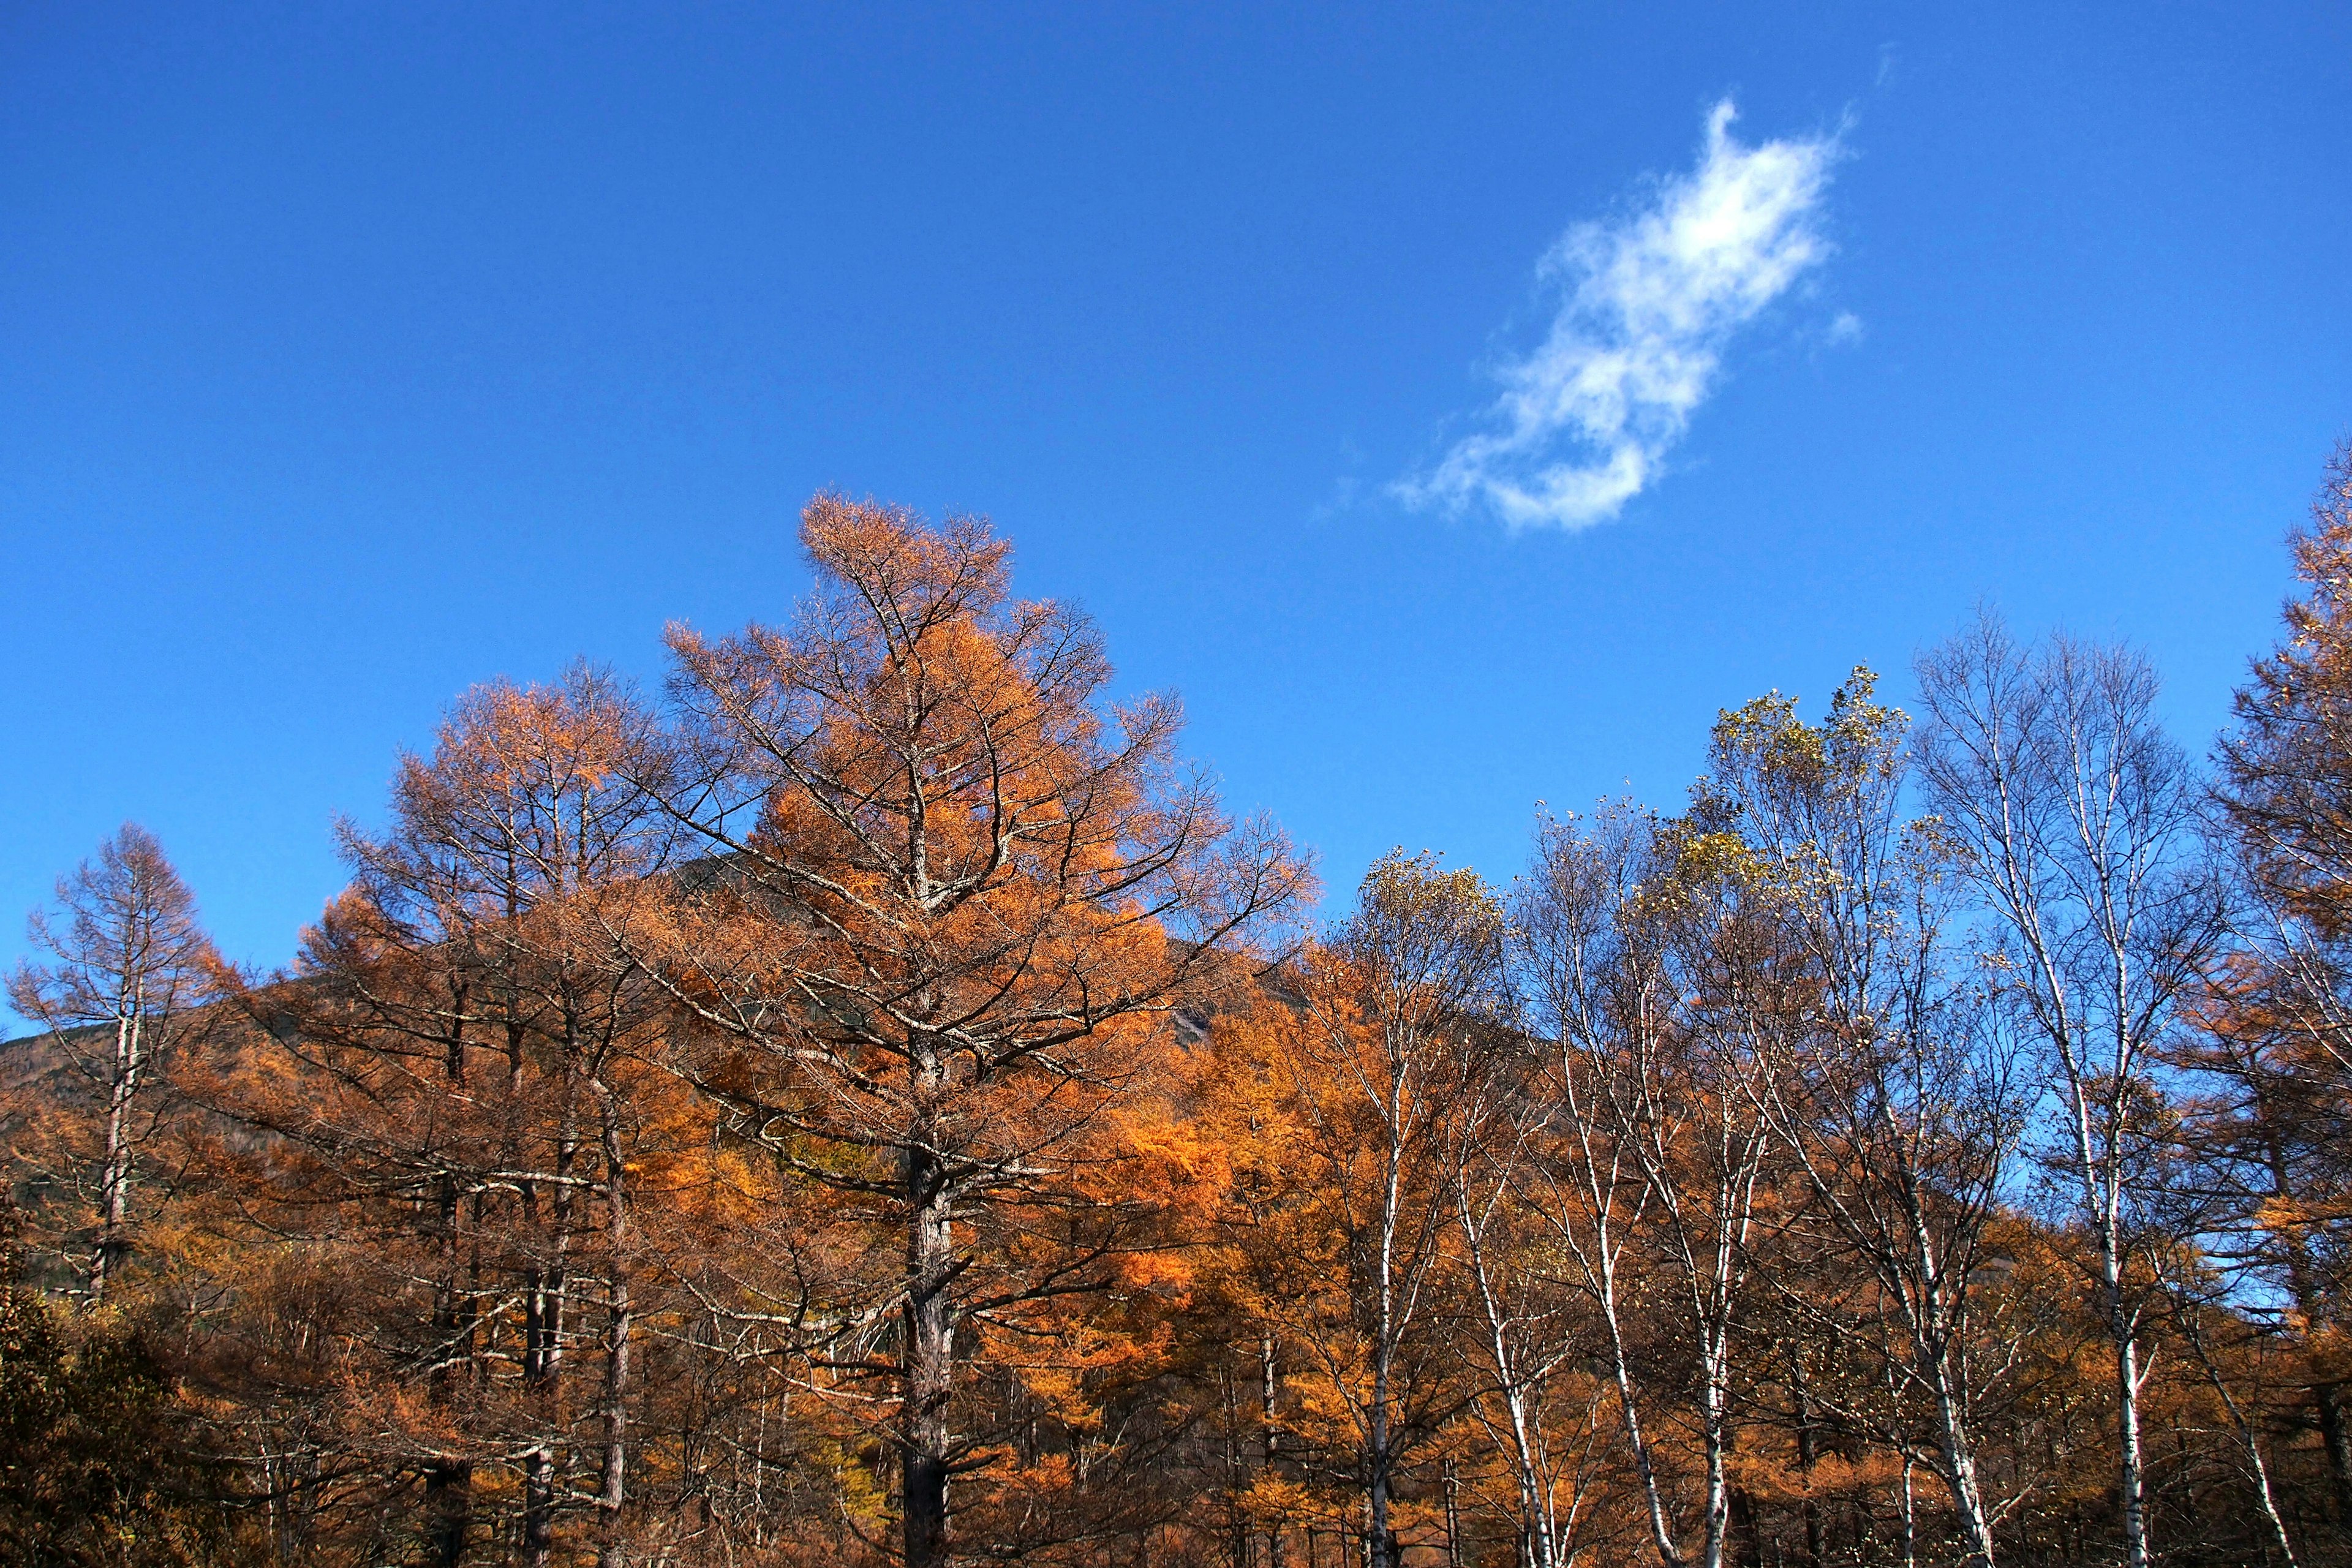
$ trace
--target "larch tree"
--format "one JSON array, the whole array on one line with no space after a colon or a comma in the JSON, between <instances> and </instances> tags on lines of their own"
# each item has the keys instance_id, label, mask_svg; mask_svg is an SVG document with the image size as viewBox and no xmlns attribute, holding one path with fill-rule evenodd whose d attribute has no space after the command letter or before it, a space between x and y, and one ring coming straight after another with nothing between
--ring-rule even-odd
<instances>
[{"instance_id":1,"label":"larch tree","mask_svg":"<svg viewBox=\"0 0 2352 1568\"><path fill-rule=\"evenodd\" d=\"M2352 931L2352 442L2333 457L2308 526L2290 541L2305 595L2284 606L2285 637L2252 665L2248 683L2234 694L2235 725L2220 739L2218 802L2247 885L2253 921L2241 918L2239 932L2264 960L2280 1002L2303 1010L2292 1020L2336 1076L2352 1079L2352 1015L2344 1011Z\"/></svg>"},{"instance_id":2,"label":"larch tree","mask_svg":"<svg viewBox=\"0 0 2352 1568\"><path fill-rule=\"evenodd\" d=\"M2341 1350L2352 1286L2352 1163L2344 1152L2352 1144L2352 442L2332 455L2307 526L2289 541L2303 594L2285 606L2284 638L2256 661L2234 700L2234 722L2217 745L2219 826L2239 895L2232 906L2233 952L2209 977L2202 1037L2189 1065L2221 1088L2192 1109L2191 1127L2209 1173L2238 1215L2239 1268L2292 1303L2307 1379L2310 1418L2320 1432L2338 1516L2352 1521L2352 1359Z\"/></svg>"},{"instance_id":3,"label":"larch tree","mask_svg":"<svg viewBox=\"0 0 2352 1568\"><path fill-rule=\"evenodd\" d=\"M723 639L672 629L680 772L664 797L706 850L702 873L677 880L671 942L654 964L694 1022L685 1071L791 1170L840 1195L824 1238L835 1294L803 1325L813 1371L894 1453L898 1555L914 1568L946 1563L954 1549L950 1483L1003 1468L1013 1449L974 1398L973 1372L1063 1297L1102 1289L1131 1237L1136 1205L1104 1201L1120 1154L1112 1111L1152 1062L1168 1012L1240 975L1232 954L1302 891L1306 874L1277 835L1228 821L1205 782L1178 762L1179 704L1165 695L1107 701L1111 669L1093 624L1069 606L1013 598L1008 546L973 518L930 525L905 510L824 495L805 508L800 533L818 582L788 626L753 626Z\"/></svg>"},{"instance_id":4,"label":"larch tree","mask_svg":"<svg viewBox=\"0 0 2352 1568\"><path fill-rule=\"evenodd\" d=\"M169 1060L205 1021L218 964L189 891L152 833L128 823L57 886L55 910L34 912L28 925L28 943L42 956L24 962L9 979L8 996L15 1009L44 1028L73 1083L34 1139L47 1153L35 1177L69 1193L79 1212L64 1227L63 1248L79 1274L79 1293L89 1308L101 1306L132 1245L140 1213L141 1158L163 1121Z\"/></svg>"},{"instance_id":5,"label":"larch tree","mask_svg":"<svg viewBox=\"0 0 2352 1568\"><path fill-rule=\"evenodd\" d=\"M1184 1065L1191 1088L1181 1111L1203 1152L1185 1187L1199 1190L1193 1248L1203 1277L1203 1331L1231 1349L1234 1388L1225 1419L1235 1559L1255 1556L1258 1539L1268 1568L1285 1568L1294 1543L1311 1545L1320 1533L1358 1535L1354 1422L1328 1380L1320 1349L1334 1331L1353 1343L1347 1250L1333 1213L1338 1197L1322 1173L1291 1058L1301 1000L1287 965L1264 990L1215 1019ZM1355 1368L1353 1353L1342 1352L1341 1365Z\"/></svg>"},{"instance_id":6,"label":"larch tree","mask_svg":"<svg viewBox=\"0 0 2352 1568\"><path fill-rule=\"evenodd\" d=\"M2156 725L2153 674L2126 649L2014 642L1990 619L1922 659L1918 734L1861 668L1812 721L1779 693L1718 714L1687 809L1539 820L1531 868L1510 900L1432 855L1381 858L1343 918L1305 937L1309 875L1270 826L1234 823L1180 754L1172 699L1116 700L1100 637L1073 608L1014 596L1007 545L983 524L820 495L801 518L816 587L784 623L710 637L677 626L666 707L592 669L462 697L424 755L403 756L382 828L342 830L352 880L268 981L221 965L153 838L129 826L60 886L9 996L41 1029L0 1067L0 1127L43 1243L25 1282L0 1278L0 1533L45 1562L69 1538L163 1561L557 1564L1302 1564L1738 1567L1842 1563L2336 1562L2352 1492L2352 447L2294 547L2305 590L2241 694L2210 793Z\"/></svg>"},{"instance_id":7,"label":"larch tree","mask_svg":"<svg viewBox=\"0 0 2352 1568\"><path fill-rule=\"evenodd\" d=\"M361 1352L332 1380L350 1409L328 1426L373 1433L357 1457L395 1498L411 1473L422 1479L417 1530L427 1561L454 1567L485 1530L481 1471L502 1477L491 1492L515 1497L511 1530L524 1564L552 1562L564 1518L588 1512L599 1563L622 1561L636 1334L635 1173L657 1169L688 1139L650 1062L669 999L629 957L623 939L658 888L674 827L646 792L663 753L651 717L612 676L578 667L555 687L484 686L456 705L429 755L403 758L386 834L342 833L354 880L308 936L294 975L241 994L264 1042L207 1091L214 1103L264 1136L235 1202L281 1240L323 1252L348 1282L365 1282L373 1321L347 1337Z\"/></svg>"}]
</instances>

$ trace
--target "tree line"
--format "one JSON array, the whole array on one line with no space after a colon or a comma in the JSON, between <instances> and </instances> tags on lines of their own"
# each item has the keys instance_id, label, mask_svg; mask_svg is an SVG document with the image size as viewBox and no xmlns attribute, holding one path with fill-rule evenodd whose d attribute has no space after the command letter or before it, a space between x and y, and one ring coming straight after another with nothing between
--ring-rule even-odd
<instances>
[{"instance_id":1,"label":"tree line","mask_svg":"<svg viewBox=\"0 0 2352 1568\"><path fill-rule=\"evenodd\" d=\"M40 1030L0 1053L9 1196L0 1234L0 1553L22 1563L363 1564L1149 1563L1312 1568L2333 1563L2352 1561L2352 447L2293 542L2301 588L2206 762L2164 733L2153 668L2129 646L2017 637L1989 614L1917 658L1916 716L1858 668L1815 719L1777 692L1717 716L1704 773L1674 812L1623 799L1537 821L1528 872L1503 888L1428 853L1383 857L1328 922L1307 859L1268 821L1234 818L1181 753L1172 699L1109 700L1106 650L1082 614L1013 594L1008 545L983 523L820 495L802 518L817 587L785 623L718 638L674 626L659 698L584 665L551 685L478 687L397 770L383 828L338 827L352 879L276 974L225 963L159 843L128 826L59 884L8 994Z\"/></svg>"}]
</instances>

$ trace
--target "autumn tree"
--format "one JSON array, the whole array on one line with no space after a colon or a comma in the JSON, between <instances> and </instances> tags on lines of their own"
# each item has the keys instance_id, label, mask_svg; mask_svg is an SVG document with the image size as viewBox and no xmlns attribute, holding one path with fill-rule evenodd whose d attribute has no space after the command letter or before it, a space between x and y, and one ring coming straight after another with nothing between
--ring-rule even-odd
<instances>
[{"instance_id":1,"label":"autumn tree","mask_svg":"<svg viewBox=\"0 0 2352 1568\"><path fill-rule=\"evenodd\" d=\"M0 1197L0 1560L58 1568L188 1568L252 1560L248 1542L237 1539L221 1505L222 1475L194 1454L186 1429L188 1414L137 1323L85 1312L65 1322L43 1292L29 1281L17 1207Z\"/></svg>"},{"instance_id":2,"label":"autumn tree","mask_svg":"<svg viewBox=\"0 0 2352 1568\"><path fill-rule=\"evenodd\" d=\"M1557 1568L1576 1560L1609 1525L1595 1519L1622 1468L1614 1462L1607 1380L1593 1373L1592 1315L1559 1269L1544 1199L1545 1175L1561 1136L1544 1072L1544 1054L1521 1033L1511 1050L1494 1053L1459 1078L1445 1183L1454 1201L1467 1305L1456 1338L1461 1356L1475 1370L1466 1412L1507 1483L1501 1511L1509 1521L1527 1568Z\"/></svg>"},{"instance_id":3,"label":"autumn tree","mask_svg":"<svg viewBox=\"0 0 2352 1568\"><path fill-rule=\"evenodd\" d=\"M1455 1189L1482 1086L1509 1049L1501 902L1472 871L1444 869L1433 857L1392 853L1366 872L1352 913L1322 942L1303 952L1285 981L1290 997L1230 1026L1239 1035L1220 1060L1229 1099L1223 1136L1253 1152L1237 1162L1234 1222L1244 1229L1263 1332L1293 1364L1285 1381L1301 1402L1288 1427L1336 1470L1357 1504L1368 1563L1385 1568L1401 1563L1400 1490L1412 1461L1468 1401L1453 1349L1467 1306Z\"/></svg>"},{"instance_id":4,"label":"autumn tree","mask_svg":"<svg viewBox=\"0 0 2352 1568\"><path fill-rule=\"evenodd\" d=\"M2164 1089L2154 1079L2162 1049L2219 935L2219 905L2197 859L2196 784L2186 759L2157 722L2157 679L2146 658L2129 649L2057 638L2023 647L1989 614L1951 641L1921 656L1916 668L1927 719L1917 756L1926 801L1941 817L1984 909L2002 959L2003 997L2037 1038L2057 1076L2053 1158L2090 1238L2103 1322L2112 1355L2117 1431L2117 1490L2126 1563L2139 1568L2150 1562L2141 1394L2149 1369L2141 1352L2147 1226L2137 1173L2149 1137L2159 1133Z\"/></svg>"},{"instance_id":5,"label":"autumn tree","mask_svg":"<svg viewBox=\"0 0 2352 1568\"><path fill-rule=\"evenodd\" d=\"M1678 996L1659 931L1642 894L1658 868L1656 824L1650 815L1628 805L1603 809L1589 826L1571 818L1539 823L1537 864L1514 905L1515 961L1533 1027L1553 1046L1542 1092L1559 1110L1549 1159L1533 1167L1536 1211L1551 1228L1573 1279L1593 1305L1627 1453L1640 1487L1640 1504L1651 1548L1665 1568L1681 1568L1675 1506L1656 1445L1657 1407L1636 1360L1634 1332L1645 1255L1637 1248L1654 1192L1614 1111L1623 1057L1638 1062L1666 1034Z\"/></svg>"},{"instance_id":6,"label":"autumn tree","mask_svg":"<svg viewBox=\"0 0 2352 1568\"><path fill-rule=\"evenodd\" d=\"M2304 595L2284 606L2285 636L2274 648L2252 662L2248 681L2233 697L2235 723L2216 747L2221 773L2217 796L2260 921L2240 921L2240 932L2263 955L2280 1003L2296 1010L2291 1020L2337 1077L2352 1075L2352 1030L2343 1011L2352 884L2352 442L2333 456L2308 526L2290 541Z\"/></svg>"},{"instance_id":7,"label":"autumn tree","mask_svg":"<svg viewBox=\"0 0 2352 1568\"><path fill-rule=\"evenodd\" d=\"M1957 872L1938 824L1905 816L1906 716L1874 700L1874 677L1858 668L1817 725L1801 721L1792 700L1765 697L1720 717L1711 747L1710 786L1774 889L1816 994L1809 1026L1780 1036L1758 1083L1775 1134L1803 1171L1813 1202L1809 1218L1833 1238L1833 1252L1869 1282L1875 1309L1855 1326L1830 1317L1824 1326L1884 1331L1876 1353L1904 1397L1889 1410L1848 1407L1841 1415L1906 1454L1923 1451L1951 1498L1968 1561L1990 1568L2001 1499L1988 1498L1978 1458L1979 1405L2000 1377L2000 1357L1987 1354L1979 1274L2011 1192L2023 1116L2022 1058L1982 1004L1981 978L1954 960L1952 910ZM1916 1405L1928 1412L1926 1443L1916 1442L1902 1414ZM1820 1529L1808 1513L1808 1557L1821 1560ZM1791 1371L1792 1394L1805 1398L1801 1359ZM1801 1462L1813 1463L1799 1411ZM1859 1361L1860 1342L1847 1337L1839 1353Z\"/></svg>"},{"instance_id":8,"label":"autumn tree","mask_svg":"<svg viewBox=\"0 0 2352 1568\"><path fill-rule=\"evenodd\" d=\"M1308 927L1309 876L1270 826L1234 822L1180 753L1172 698L1115 699L1100 636L1074 608L1013 595L1008 546L983 524L820 495L801 518L815 589L784 622L717 637L674 626L665 705L594 669L471 690L397 774L381 829L341 828L352 879L275 976L226 970L152 837L129 826L60 887L9 995L41 1027L0 1066L0 1108L44 1241L28 1269L0 1218L0 1553L65 1562L502 1564L997 1563L1363 1568L2092 1562L2335 1562L2352 1516L2352 449L2295 547L2305 590L2242 693L2211 796L2156 723L2154 674L2127 649L2016 641L1990 618L1922 659L1919 733L1859 668L1815 720L1777 693L1718 714L1685 807L1540 819L1531 867L1509 898L1433 854L1381 858L1339 920Z\"/></svg>"},{"instance_id":9,"label":"autumn tree","mask_svg":"<svg viewBox=\"0 0 2352 1568\"><path fill-rule=\"evenodd\" d=\"M2303 1363L2303 1421L2317 1432L2337 1521L2352 1522L2352 1415L2344 1394L2352 1365L2344 1347L2352 1253L2352 1164L2343 1154L2352 1130L2352 444L2333 455L2307 526L2290 540L2302 594L2284 606L2285 635L2253 663L2234 700L2234 722L2216 745L2218 839L2233 876L2232 949L2209 973L2199 1032L2179 1057L2204 1088L2185 1108L2187 1134L2232 1240L2223 1269L2288 1305L2289 1342Z\"/></svg>"},{"instance_id":10,"label":"autumn tree","mask_svg":"<svg viewBox=\"0 0 2352 1568\"><path fill-rule=\"evenodd\" d=\"M629 957L622 937L658 883L672 830L646 791L662 751L651 718L611 676L579 667L554 687L480 687L455 706L430 755L402 759L388 833L341 832L354 880L310 933L295 974L239 996L259 1030L248 1053L227 1063L207 1098L264 1140L245 1156L221 1152L247 1178L224 1199L279 1245L257 1255L308 1257L366 1294L363 1321L319 1327L349 1352L319 1378L343 1408L323 1421L365 1436L354 1458L394 1491L416 1474L418 1529L429 1561L455 1565L484 1528L478 1484L509 1476L519 1495L513 1526L524 1563L551 1562L563 1519L586 1510L600 1563L622 1560L637 1338L637 1186L702 1135L678 1124L650 1047L668 1000Z\"/></svg>"},{"instance_id":11,"label":"autumn tree","mask_svg":"<svg viewBox=\"0 0 2352 1568\"><path fill-rule=\"evenodd\" d=\"M60 1226L62 1250L79 1276L77 1289L87 1306L100 1306L133 1244L141 1212L142 1162L172 1102L164 1075L172 1058L204 1024L217 960L197 919L194 898L151 832L128 823L56 887L56 908L31 915L27 941L41 957L23 962L8 981L11 1005L44 1028L66 1079L25 1140L35 1152L33 1179L63 1197L73 1215Z\"/></svg>"},{"instance_id":12,"label":"autumn tree","mask_svg":"<svg viewBox=\"0 0 2352 1568\"><path fill-rule=\"evenodd\" d=\"M1353 1316L1362 1331L1366 1382L1340 1384L1360 1395L1355 1411L1372 1568L1396 1568L1402 1555L1391 1517L1399 1469L1412 1446L1449 1412L1444 1384L1407 1361L1418 1342L1446 1332L1464 1303L1454 1232L1464 1142L1481 1129L1465 1117L1506 1058L1509 1016L1502 903L1470 870L1444 870L1432 857L1388 856L1362 879L1356 910L1307 973L1307 1016L1290 1058L1323 1165L1328 1169L1349 1254Z\"/></svg>"},{"instance_id":13,"label":"autumn tree","mask_svg":"<svg viewBox=\"0 0 2352 1568\"><path fill-rule=\"evenodd\" d=\"M1168 696L1107 701L1111 671L1094 626L1070 606L1011 596L1008 547L976 519L929 525L904 510L821 495L803 512L801 534L818 582L790 624L712 639L682 626L670 633L682 769L662 798L705 849L709 873L679 883L668 943L651 963L694 1021L693 1080L793 1171L839 1195L822 1233L830 1297L803 1324L814 1374L894 1452L900 1555L925 1568L954 1552L950 1501L1007 1463L1009 1448L975 1397L975 1377L1059 1299L1100 1289L1132 1237L1111 1173L1120 1159L1108 1113L1150 1066L1161 1016L1233 973L1227 955L1301 890L1303 872L1275 835L1228 821L1205 782L1176 760L1181 708Z\"/></svg>"},{"instance_id":14,"label":"autumn tree","mask_svg":"<svg viewBox=\"0 0 2352 1568\"><path fill-rule=\"evenodd\" d=\"M1661 1443L1661 1414L1688 1415L1699 1456L1698 1559L1710 1568L1724 1561L1735 1501L1729 1459L1736 1437L1736 1364L1772 1147L1755 1087L1763 1055L1789 1016L1773 921L1751 862L1702 796L1688 817L1664 821L1629 806L1605 809L1592 824L1547 819L1539 831L1538 861L1516 909L1521 984L1538 1031L1553 1047L1546 1088L1559 1110L1556 1153L1545 1171L1543 1210L1601 1326L1627 1450L1640 1482L1653 1552L1666 1568L1685 1562L1680 1509Z\"/></svg>"}]
</instances>

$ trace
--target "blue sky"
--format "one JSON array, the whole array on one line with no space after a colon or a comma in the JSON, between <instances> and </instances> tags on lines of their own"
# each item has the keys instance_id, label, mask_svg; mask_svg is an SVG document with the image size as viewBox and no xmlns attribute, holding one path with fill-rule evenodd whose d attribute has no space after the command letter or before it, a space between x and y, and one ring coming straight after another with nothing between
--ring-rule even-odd
<instances>
[{"instance_id":1,"label":"blue sky","mask_svg":"<svg viewBox=\"0 0 2352 1568\"><path fill-rule=\"evenodd\" d=\"M1276 813L1342 889L1385 847L1435 847L1500 878L1518 868L1535 801L1681 797L1715 710L1776 687L1818 704L1855 661L1877 664L1901 696L1910 651L1990 598L2021 625L2139 638L2168 674L2173 721L2200 749L2288 586L2281 545L2352 413L2352 9L2327 5L2115 8L1740 5L1712 7L339 7L12 6L0 47L0 549L12 625L0 652L0 962L15 961L21 910L125 817L163 836L233 955L274 964L339 881L329 822L377 816L393 760L473 680L547 678L581 653L657 681L661 626L782 617L805 584L792 521L820 486L991 516L1017 541L1023 590L1078 599L1102 621L1125 684L1178 689L1233 802Z\"/></svg>"}]
</instances>

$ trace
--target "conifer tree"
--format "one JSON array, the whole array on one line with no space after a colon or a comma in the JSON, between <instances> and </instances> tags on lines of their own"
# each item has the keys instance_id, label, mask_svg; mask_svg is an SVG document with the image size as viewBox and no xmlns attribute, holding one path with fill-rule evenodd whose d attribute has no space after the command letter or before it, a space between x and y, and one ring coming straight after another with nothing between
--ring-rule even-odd
<instances>
[{"instance_id":1,"label":"conifer tree","mask_svg":"<svg viewBox=\"0 0 2352 1568\"><path fill-rule=\"evenodd\" d=\"M79 1274L79 1296L90 1308L100 1307L130 1253L142 1213L142 1162L172 1108L170 1060L205 1023L218 963L190 893L152 833L128 823L57 886L55 911L35 911L28 927L29 942L43 958L24 961L9 979L8 998L18 1012L40 1025L66 1070L58 1103L45 1109L27 1142L36 1150L34 1176L43 1186L66 1194L73 1215L61 1225L61 1245Z\"/></svg>"},{"instance_id":2,"label":"conifer tree","mask_svg":"<svg viewBox=\"0 0 2352 1568\"><path fill-rule=\"evenodd\" d=\"M797 1174L840 1195L823 1244L835 1300L807 1325L815 1370L894 1451L899 1554L913 1568L945 1563L951 1551L951 1507L1006 1461L1005 1435L973 1395L994 1335L1015 1335L1061 1298L1103 1288L1131 1240L1137 1210L1105 1198L1099 1173L1118 1159L1109 1114L1149 1070L1165 1015L1237 974L1231 953L1299 893L1304 874L1276 835L1227 821L1205 782L1177 761L1181 708L1165 695L1108 703L1110 667L1093 625L1069 606L1012 597L1008 546L971 518L930 526L904 510L821 495L804 510L801 532L818 585L787 627L752 626L724 639L672 629L681 761L664 797L709 857L706 875L681 883L670 944L649 962L695 1022L694 1080Z\"/></svg>"}]
</instances>

